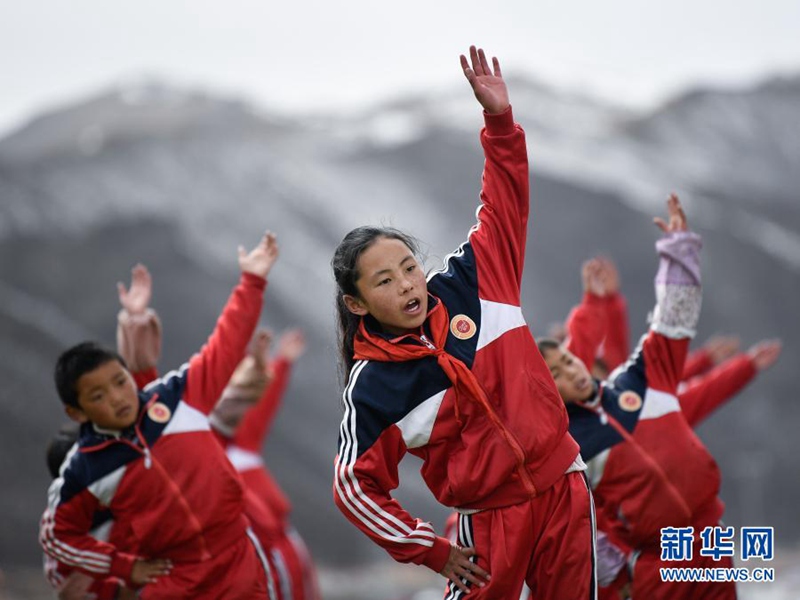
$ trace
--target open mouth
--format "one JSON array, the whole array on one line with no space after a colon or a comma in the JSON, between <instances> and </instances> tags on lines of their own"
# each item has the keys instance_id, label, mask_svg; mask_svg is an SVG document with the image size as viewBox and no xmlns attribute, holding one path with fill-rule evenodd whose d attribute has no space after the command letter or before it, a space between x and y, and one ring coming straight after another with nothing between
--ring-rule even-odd
<instances>
[{"instance_id":1,"label":"open mouth","mask_svg":"<svg viewBox=\"0 0 800 600\"><path fill-rule=\"evenodd\" d=\"M118 418L122 418L126 417L130 414L133 409L129 406L119 409L116 413L116 417Z\"/></svg>"},{"instance_id":2,"label":"open mouth","mask_svg":"<svg viewBox=\"0 0 800 600\"><path fill-rule=\"evenodd\" d=\"M589 379L587 378L580 378L576 383L576 388L580 391L584 390L587 387L589 383Z\"/></svg>"},{"instance_id":3,"label":"open mouth","mask_svg":"<svg viewBox=\"0 0 800 600\"><path fill-rule=\"evenodd\" d=\"M406 314L417 314L421 309L421 301L417 298L416 298L409 301L405 306L403 310Z\"/></svg>"}]
</instances>

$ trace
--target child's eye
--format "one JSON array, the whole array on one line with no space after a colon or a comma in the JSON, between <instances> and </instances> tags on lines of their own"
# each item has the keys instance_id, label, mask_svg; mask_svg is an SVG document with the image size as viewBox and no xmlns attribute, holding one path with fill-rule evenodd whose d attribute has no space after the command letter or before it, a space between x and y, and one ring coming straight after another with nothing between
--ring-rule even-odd
<instances>
[{"instance_id":1,"label":"child's eye","mask_svg":"<svg viewBox=\"0 0 800 600\"><path fill-rule=\"evenodd\" d=\"M416 267L416 265L411 265L406 269L408 273L409 272L413 271Z\"/></svg>"},{"instance_id":2,"label":"child's eye","mask_svg":"<svg viewBox=\"0 0 800 600\"><path fill-rule=\"evenodd\" d=\"M385 284L389 283L390 279L389 278L385 278L387 279L381 280L378 284L378 286L381 286Z\"/></svg>"},{"instance_id":3,"label":"child's eye","mask_svg":"<svg viewBox=\"0 0 800 600\"><path fill-rule=\"evenodd\" d=\"M103 399L103 395L101 394L96 394L91 396L90 397L90 401L93 402L98 402L102 400Z\"/></svg>"}]
</instances>

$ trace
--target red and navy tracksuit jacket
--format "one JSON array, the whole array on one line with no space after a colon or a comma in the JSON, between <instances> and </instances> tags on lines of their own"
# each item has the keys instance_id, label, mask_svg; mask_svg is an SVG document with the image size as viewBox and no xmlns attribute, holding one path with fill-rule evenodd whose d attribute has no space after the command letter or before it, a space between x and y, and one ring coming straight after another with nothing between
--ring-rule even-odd
<instances>
[{"instance_id":1,"label":"red and navy tracksuit jacket","mask_svg":"<svg viewBox=\"0 0 800 600\"><path fill-rule=\"evenodd\" d=\"M462 509L488 509L516 505L547 491L578 458L579 447L569 434L567 414L548 369L536 347L521 311L520 298L529 207L529 177L524 131L514 124L510 109L501 115L485 115L486 127L480 135L486 158L478 220L465 243L446 259L443 269L428 276L428 292L445 306L451 323L443 350L467 365L488 397L488 404L462 400L456 404L453 386L434 356L402 362L356 361L343 394L344 414L341 425L333 488L335 502L349 520L399 561L426 565L436 571L442 570L451 549L448 540L435 534L432 525L410 516L390 494L398 485L398 464L407 452L422 459L421 476L441 504ZM381 335L366 319L373 335Z\"/></svg>"},{"instance_id":2,"label":"red and navy tracksuit jacket","mask_svg":"<svg viewBox=\"0 0 800 600\"><path fill-rule=\"evenodd\" d=\"M139 392L140 410L137 422L125 432L98 432L90 422L82 427L77 449L50 487L48 506L41 520L40 541L47 555L98 578L113 576L128 581L134 561L139 557L171 559L174 564L203 562L245 538L248 523L242 512L242 484L220 445L214 439L207 416L244 354L259 318L265 279L245 273L231 296L206 346L179 370L168 373ZM108 510L114 515L116 536L126 540L129 552L89 536L95 514Z\"/></svg>"},{"instance_id":3,"label":"red and navy tracksuit jacket","mask_svg":"<svg viewBox=\"0 0 800 600\"><path fill-rule=\"evenodd\" d=\"M662 263L655 283L659 299L651 329L629 359L600 384L598 395L590 401L568 405L570 431L581 446L581 452L589 467L588 471L601 521L620 522L620 538L630 548L647 548L658 544L662 527L717 525L724 507L719 499L720 472L713 458L693 431L676 395L689 343L699 314L700 290L698 255L700 244L699 236L686 232L671 235L659 242ZM582 334L575 328L580 319L571 319L570 335L573 340ZM592 360L593 352L579 358Z\"/></svg>"}]
</instances>

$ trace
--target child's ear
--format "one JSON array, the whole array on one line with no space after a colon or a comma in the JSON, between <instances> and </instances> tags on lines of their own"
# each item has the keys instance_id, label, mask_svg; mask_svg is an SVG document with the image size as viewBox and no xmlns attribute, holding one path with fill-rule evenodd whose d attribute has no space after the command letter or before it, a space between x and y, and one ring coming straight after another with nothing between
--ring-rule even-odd
<instances>
[{"instance_id":1,"label":"child's ear","mask_svg":"<svg viewBox=\"0 0 800 600\"><path fill-rule=\"evenodd\" d=\"M70 419L78 423L82 424L88 421L88 418L83 411L79 408L74 407L69 405L64 405L65 412Z\"/></svg>"},{"instance_id":2,"label":"child's ear","mask_svg":"<svg viewBox=\"0 0 800 600\"><path fill-rule=\"evenodd\" d=\"M362 301L356 297L351 295L343 294L343 300L348 310L352 313L359 316L366 316L369 312Z\"/></svg>"}]
</instances>

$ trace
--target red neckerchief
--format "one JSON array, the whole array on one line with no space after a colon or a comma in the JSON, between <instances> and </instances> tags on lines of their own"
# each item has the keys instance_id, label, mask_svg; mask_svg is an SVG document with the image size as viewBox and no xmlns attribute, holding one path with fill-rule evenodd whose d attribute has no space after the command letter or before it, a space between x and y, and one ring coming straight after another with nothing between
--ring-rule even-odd
<instances>
[{"instance_id":1,"label":"red neckerchief","mask_svg":"<svg viewBox=\"0 0 800 600\"><path fill-rule=\"evenodd\" d=\"M370 360L382 362L401 362L435 356L439 365L453 385L456 393L454 402L456 419L461 424L460 417L459 400L464 398L480 403L495 424L501 427L498 418L490 407L488 399L483 389L470 369L460 360L444 350L449 328L449 316L446 308L439 298L429 295L434 300L435 304L428 313L426 320L433 339L428 338L423 332L405 334L389 340L369 331L362 317L354 341L354 359L359 360ZM410 339L420 343L402 343Z\"/></svg>"}]
</instances>

